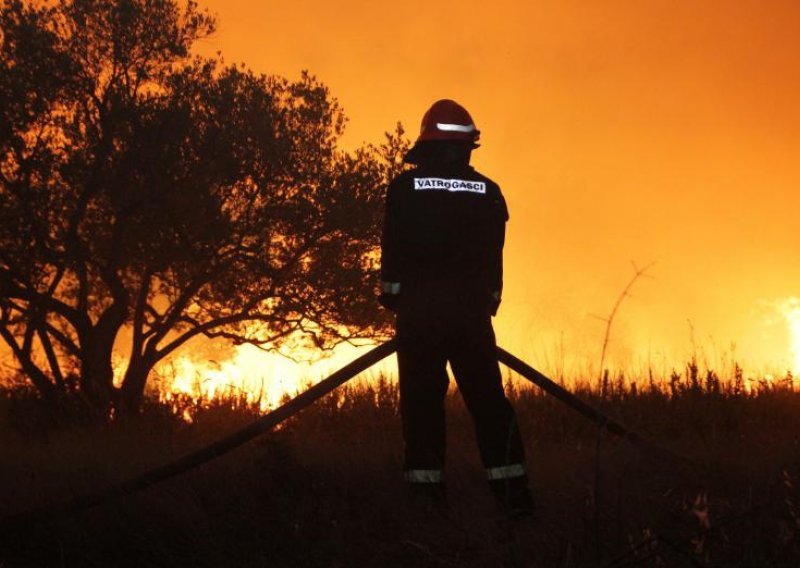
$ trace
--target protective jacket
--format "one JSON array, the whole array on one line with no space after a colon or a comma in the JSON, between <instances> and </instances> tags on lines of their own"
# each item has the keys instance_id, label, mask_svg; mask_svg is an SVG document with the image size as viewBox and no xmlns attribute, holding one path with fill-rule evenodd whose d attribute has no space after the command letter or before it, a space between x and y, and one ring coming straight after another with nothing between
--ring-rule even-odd
<instances>
[{"instance_id":1,"label":"protective jacket","mask_svg":"<svg viewBox=\"0 0 800 568\"><path fill-rule=\"evenodd\" d=\"M383 303L396 311L401 418L405 443L404 475L409 484L442 491L445 453L445 425L444 402L449 382L446 366L450 364L461 394L474 420L480 452L492 490L505 503L528 509L530 504L522 442L513 407L506 398L496 356L496 344L490 316L496 309L502 287L502 254L508 210L498 185L466 164L426 159L421 165L398 176L388 188L382 246Z\"/></svg>"},{"instance_id":2,"label":"protective jacket","mask_svg":"<svg viewBox=\"0 0 800 568\"><path fill-rule=\"evenodd\" d=\"M502 285L502 254L508 210L500 189L497 184L468 165L425 164L400 174L388 187L382 242L382 268L381 278L384 282L399 283L401 288L438 281L449 281L455 285L479 289L488 297L494 293L498 298Z\"/></svg>"}]
</instances>

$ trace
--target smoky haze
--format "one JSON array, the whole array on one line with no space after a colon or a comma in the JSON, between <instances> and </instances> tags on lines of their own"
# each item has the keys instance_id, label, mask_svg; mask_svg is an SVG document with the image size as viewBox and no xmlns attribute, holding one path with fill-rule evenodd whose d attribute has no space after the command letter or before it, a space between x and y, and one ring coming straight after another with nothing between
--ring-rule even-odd
<instances>
[{"instance_id":1,"label":"smoky haze","mask_svg":"<svg viewBox=\"0 0 800 568\"><path fill-rule=\"evenodd\" d=\"M604 325L596 316L605 316L633 272L630 262L656 262L649 279L638 281L615 321L609 360L618 365L680 365L696 344L711 362L727 357L734 342L736 357L747 364L778 369L792 365L791 338L777 306L800 293L797 212L800 208L800 170L795 163L800 145L800 39L796 32L800 6L795 1L680 4L669 2L540 2L380 3L303 1L291 3L210 0L204 4L219 17L218 33L200 44L202 54L221 50L227 61L241 61L259 71L295 76L307 68L329 85L350 118L345 144L378 141L399 119L414 137L423 112L436 98L451 97L468 107L482 133L482 146L474 155L474 164L502 185L511 210L506 249L506 292L497 323L499 342L538 362L579 367L598 362Z\"/></svg>"}]
</instances>

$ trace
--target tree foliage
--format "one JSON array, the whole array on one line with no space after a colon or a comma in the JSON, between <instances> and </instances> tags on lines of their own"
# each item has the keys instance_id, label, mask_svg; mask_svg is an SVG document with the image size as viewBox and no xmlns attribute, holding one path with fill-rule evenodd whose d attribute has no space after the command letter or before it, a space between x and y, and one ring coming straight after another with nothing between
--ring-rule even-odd
<instances>
[{"instance_id":1,"label":"tree foliage","mask_svg":"<svg viewBox=\"0 0 800 568\"><path fill-rule=\"evenodd\" d=\"M301 332L323 349L343 340L382 335L387 325L373 302L383 185L398 170L405 145L400 128L379 147L369 146L347 153L337 147L345 125L344 113L326 87L307 73L294 81L191 55L192 43L214 32L215 21L192 1L182 7L172 0L63 0L54 4L2 0L0 17L0 335L13 352L20 368L49 400L75 389L94 411L105 414L111 406L132 411L139 404L152 367L196 336L223 337L237 343L249 342L271 350ZM114 386L112 355L122 348L129 355L122 383Z\"/></svg>"}]
</instances>

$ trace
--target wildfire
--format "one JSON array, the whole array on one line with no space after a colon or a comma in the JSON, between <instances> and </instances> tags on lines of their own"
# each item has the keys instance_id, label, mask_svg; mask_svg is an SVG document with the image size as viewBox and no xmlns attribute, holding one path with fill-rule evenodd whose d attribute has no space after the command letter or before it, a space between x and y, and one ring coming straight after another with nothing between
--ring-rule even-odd
<instances>
[{"instance_id":1,"label":"wildfire","mask_svg":"<svg viewBox=\"0 0 800 568\"><path fill-rule=\"evenodd\" d=\"M257 404L262 411L276 407L286 395L293 395L360 355L365 348L342 344L328 357L313 363L296 362L279 354L266 352L251 345L235 346L233 355L223 361L203 360L194 358L191 353L179 356L170 362L167 367L160 370L162 381L159 395L165 400L170 400L176 395L186 395L196 400L208 400L227 397L246 400L250 404Z\"/></svg>"}]
</instances>

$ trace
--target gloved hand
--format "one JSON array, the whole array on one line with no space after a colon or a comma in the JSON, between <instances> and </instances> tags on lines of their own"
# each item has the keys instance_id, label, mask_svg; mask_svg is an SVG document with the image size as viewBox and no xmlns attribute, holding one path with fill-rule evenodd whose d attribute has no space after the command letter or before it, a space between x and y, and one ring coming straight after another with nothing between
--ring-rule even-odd
<instances>
[{"instance_id":1,"label":"gloved hand","mask_svg":"<svg viewBox=\"0 0 800 568\"><path fill-rule=\"evenodd\" d=\"M378 297L379 303L385 308L393 312L396 312L399 299L399 294L381 293Z\"/></svg>"},{"instance_id":2,"label":"gloved hand","mask_svg":"<svg viewBox=\"0 0 800 568\"><path fill-rule=\"evenodd\" d=\"M378 298L380 304L391 311L396 312L399 300L400 284L395 282L389 282L383 281L381 284L381 292Z\"/></svg>"},{"instance_id":3,"label":"gloved hand","mask_svg":"<svg viewBox=\"0 0 800 568\"><path fill-rule=\"evenodd\" d=\"M495 291L490 294L489 307L490 315L495 316L497 312L501 302L501 291Z\"/></svg>"}]
</instances>

